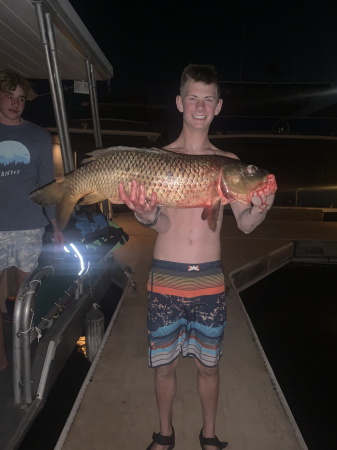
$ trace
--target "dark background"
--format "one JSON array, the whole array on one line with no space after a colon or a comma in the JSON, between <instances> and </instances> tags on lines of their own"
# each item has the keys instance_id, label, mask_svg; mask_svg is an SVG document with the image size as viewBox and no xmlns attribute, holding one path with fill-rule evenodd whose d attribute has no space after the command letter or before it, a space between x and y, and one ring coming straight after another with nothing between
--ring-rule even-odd
<instances>
[{"instance_id":1,"label":"dark background","mask_svg":"<svg viewBox=\"0 0 337 450\"><path fill-rule=\"evenodd\" d=\"M229 0L200 2L178 1L115 2L103 0L96 0L94 6L92 0L69 0L72 5L114 68L115 73L111 85L112 90L121 94L141 94L154 101L166 101L178 92L180 74L188 63L214 64L218 69L222 81L267 82L335 82L337 71L336 47L337 43L336 21L337 15L337 2L330 0L285 0L281 1L271 0Z\"/></svg>"}]
</instances>

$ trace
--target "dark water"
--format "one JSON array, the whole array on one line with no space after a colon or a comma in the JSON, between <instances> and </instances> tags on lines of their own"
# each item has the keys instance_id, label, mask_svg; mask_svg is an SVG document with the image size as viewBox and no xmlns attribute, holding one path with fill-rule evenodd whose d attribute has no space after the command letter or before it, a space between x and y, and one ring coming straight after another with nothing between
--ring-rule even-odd
<instances>
[{"instance_id":1,"label":"dark water","mask_svg":"<svg viewBox=\"0 0 337 450\"><path fill-rule=\"evenodd\" d=\"M57 442L70 413L72 408L90 367L90 364L76 346L55 383L49 394L45 406L33 424L28 433L20 445L19 450L53 450ZM123 290L112 283L102 299L100 305L105 318L105 327L106 329L116 308L120 299Z\"/></svg>"},{"instance_id":2,"label":"dark water","mask_svg":"<svg viewBox=\"0 0 337 450\"><path fill-rule=\"evenodd\" d=\"M337 450L337 272L337 266L313 266L291 263L244 291L240 295L283 392L309 449L314 450Z\"/></svg>"}]
</instances>

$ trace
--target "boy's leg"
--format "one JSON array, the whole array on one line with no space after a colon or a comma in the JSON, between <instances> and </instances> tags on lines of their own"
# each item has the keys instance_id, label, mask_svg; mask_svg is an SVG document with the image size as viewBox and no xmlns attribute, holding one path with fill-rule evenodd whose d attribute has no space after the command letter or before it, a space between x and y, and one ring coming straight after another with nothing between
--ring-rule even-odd
<instances>
[{"instance_id":1,"label":"boy's leg","mask_svg":"<svg viewBox=\"0 0 337 450\"><path fill-rule=\"evenodd\" d=\"M198 392L202 408L203 424L203 436L206 438L213 438L215 435L215 424L217 411L219 392L219 387L220 383L218 366L214 367L207 367L202 364L194 357L198 372L197 381Z\"/></svg>"},{"instance_id":2,"label":"boy's leg","mask_svg":"<svg viewBox=\"0 0 337 450\"><path fill-rule=\"evenodd\" d=\"M16 269L16 288L17 286L16 293L17 293L19 289L21 284L24 280L30 273L31 272L25 272L17 268Z\"/></svg>"},{"instance_id":3,"label":"boy's leg","mask_svg":"<svg viewBox=\"0 0 337 450\"><path fill-rule=\"evenodd\" d=\"M173 404L176 393L176 369L178 358L169 364L156 368L154 373L155 391L160 423L160 436L169 437L173 435L172 418L173 408ZM171 447L172 443L169 445L159 445L154 437L153 441L147 449L156 450L166 450Z\"/></svg>"},{"instance_id":4,"label":"boy's leg","mask_svg":"<svg viewBox=\"0 0 337 450\"><path fill-rule=\"evenodd\" d=\"M16 267L15 268L15 285L12 287L11 292L12 295L7 297L6 302L6 306L9 317L13 318L14 312L15 303L18 291L22 282L29 274L29 273L21 271L21 270Z\"/></svg>"},{"instance_id":5,"label":"boy's leg","mask_svg":"<svg viewBox=\"0 0 337 450\"><path fill-rule=\"evenodd\" d=\"M172 434L172 421L173 405L176 393L177 384L176 375L176 367L178 362L178 358L174 360L174 361L167 365L156 368L154 377L155 385L155 390L157 405L160 421L160 435L169 436Z\"/></svg>"}]
</instances>

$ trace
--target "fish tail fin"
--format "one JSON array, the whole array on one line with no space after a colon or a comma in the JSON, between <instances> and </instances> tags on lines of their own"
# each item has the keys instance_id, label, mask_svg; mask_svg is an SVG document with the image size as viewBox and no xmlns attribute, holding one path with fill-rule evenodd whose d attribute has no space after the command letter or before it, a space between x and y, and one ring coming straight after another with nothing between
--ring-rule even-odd
<instances>
[{"instance_id":1,"label":"fish tail fin","mask_svg":"<svg viewBox=\"0 0 337 450\"><path fill-rule=\"evenodd\" d=\"M40 206L48 206L60 203L62 200L64 195L63 188L63 183L52 182L52 183L39 189L35 191L30 194L30 199Z\"/></svg>"},{"instance_id":2,"label":"fish tail fin","mask_svg":"<svg viewBox=\"0 0 337 450\"><path fill-rule=\"evenodd\" d=\"M217 227L217 223L219 215L221 200L218 200L217 202L210 206L204 208L201 216L202 220L207 220L210 229L211 229L214 233Z\"/></svg>"},{"instance_id":3,"label":"fish tail fin","mask_svg":"<svg viewBox=\"0 0 337 450\"><path fill-rule=\"evenodd\" d=\"M30 198L37 204L44 207L52 205L56 205L56 212L55 216L57 225L60 230L64 229L68 222L74 208L76 204L76 200L75 200L64 191L63 181L59 182L54 182L30 194Z\"/></svg>"}]
</instances>

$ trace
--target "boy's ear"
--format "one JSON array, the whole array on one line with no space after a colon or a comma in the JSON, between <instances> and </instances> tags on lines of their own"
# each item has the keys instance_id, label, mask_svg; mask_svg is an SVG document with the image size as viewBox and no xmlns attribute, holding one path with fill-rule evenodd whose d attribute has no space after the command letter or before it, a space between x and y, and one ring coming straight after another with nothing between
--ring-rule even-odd
<instances>
[{"instance_id":1,"label":"boy's ear","mask_svg":"<svg viewBox=\"0 0 337 450\"><path fill-rule=\"evenodd\" d=\"M176 99L176 103L177 109L181 112L183 112L183 104L182 99L180 95L177 95Z\"/></svg>"},{"instance_id":2,"label":"boy's ear","mask_svg":"<svg viewBox=\"0 0 337 450\"><path fill-rule=\"evenodd\" d=\"M215 109L215 115L218 115L220 113L223 103L223 99L219 99L219 100Z\"/></svg>"}]
</instances>

